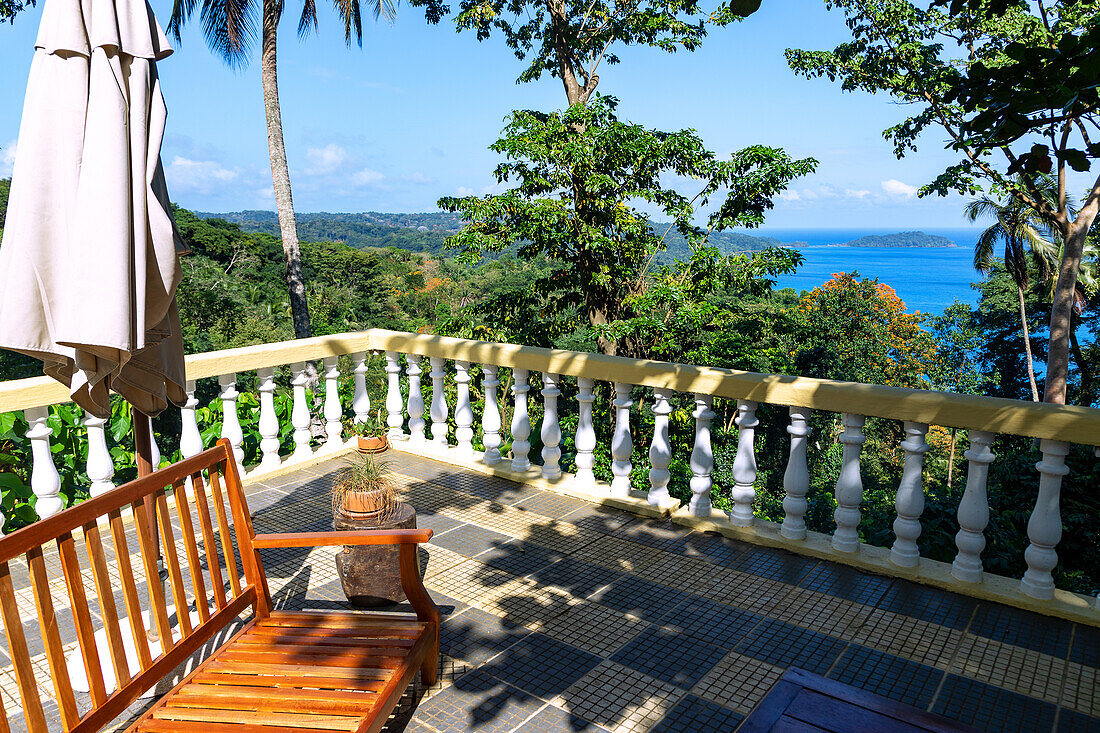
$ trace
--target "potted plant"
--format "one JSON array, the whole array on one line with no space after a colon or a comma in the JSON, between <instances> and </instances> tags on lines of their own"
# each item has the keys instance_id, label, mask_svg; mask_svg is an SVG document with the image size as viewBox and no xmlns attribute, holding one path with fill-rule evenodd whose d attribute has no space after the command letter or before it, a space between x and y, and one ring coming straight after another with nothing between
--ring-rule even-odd
<instances>
[{"instance_id":1,"label":"potted plant","mask_svg":"<svg viewBox=\"0 0 1100 733\"><path fill-rule=\"evenodd\" d=\"M358 449L360 453L365 454L381 453L388 449L389 445L388 438L386 434L387 426L381 415L381 410L367 418L364 422L356 423L354 427L357 435Z\"/></svg>"},{"instance_id":2,"label":"potted plant","mask_svg":"<svg viewBox=\"0 0 1100 733\"><path fill-rule=\"evenodd\" d=\"M416 528L416 512L410 504L399 501L397 489L392 480L389 462L381 460L373 453L360 453L351 459L348 466L335 477L332 487L333 526L335 530L394 529ZM354 606L375 607L403 602L405 598L400 579L399 548L393 544L372 546L344 546L336 556L337 569L345 595Z\"/></svg>"}]
</instances>

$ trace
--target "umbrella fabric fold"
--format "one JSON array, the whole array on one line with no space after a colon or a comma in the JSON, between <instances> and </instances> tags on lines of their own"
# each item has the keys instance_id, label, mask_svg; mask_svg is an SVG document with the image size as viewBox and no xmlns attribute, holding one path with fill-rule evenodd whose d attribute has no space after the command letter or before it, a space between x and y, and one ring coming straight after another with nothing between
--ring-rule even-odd
<instances>
[{"instance_id":1,"label":"umbrella fabric fold","mask_svg":"<svg viewBox=\"0 0 1100 733\"><path fill-rule=\"evenodd\" d=\"M155 65L172 51L146 0L46 0L27 89L10 192L7 222L0 254L0 346L42 359L44 372L69 387L73 400L92 414L105 418L110 413L109 390L115 390L145 415L157 415L170 403L185 403L183 345L174 295L182 275L177 255L186 251L173 222L159 155L167 113Z\"/></svg>"}]
</instances>

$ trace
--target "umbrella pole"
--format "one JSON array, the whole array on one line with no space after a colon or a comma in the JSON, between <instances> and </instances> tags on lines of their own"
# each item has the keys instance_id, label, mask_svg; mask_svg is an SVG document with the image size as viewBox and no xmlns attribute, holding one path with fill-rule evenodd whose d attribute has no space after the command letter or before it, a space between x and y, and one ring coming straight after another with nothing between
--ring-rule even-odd
<instances>
[{"instance_id":1,"label":"umbrella pole","mask_svg":"<svg viewBox=\"0 0 1100 733\"><path fill-rule=\"evenodd\" d=\"M132 411L135 445L135 459L139 478L151 474L154 469L152 465L152 431L151 418L135 409ZM156 516L156 492L145 496L143 500L143 504L151 529L153 540L153 547L156 554L156 566L158 570L158 577L155 582L161 583L163 593L164 574L163 559L160 551L159 534L159 527ZM148 635L151 640L155 640L159 638L154 625L150 625Z\"/></svg>"}]
</instances>

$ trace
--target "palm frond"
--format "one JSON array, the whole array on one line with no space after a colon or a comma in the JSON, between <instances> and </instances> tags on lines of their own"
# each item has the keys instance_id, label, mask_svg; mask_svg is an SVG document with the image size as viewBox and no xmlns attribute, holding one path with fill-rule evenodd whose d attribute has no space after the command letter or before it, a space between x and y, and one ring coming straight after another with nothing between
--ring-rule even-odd
<instances>
[{"instance_id":1,"label":"palm frond","mask_svg":"<svg viewBox=\"0 0 1100 733\"><path fill-rule=\"evenodd\" d=\"M982 232L975 245L973 262L975 270L983 274L988 274L992 269L994 265L996 246L1005 232L999 223L988 228Z\"/></svg>"}]
</instances>

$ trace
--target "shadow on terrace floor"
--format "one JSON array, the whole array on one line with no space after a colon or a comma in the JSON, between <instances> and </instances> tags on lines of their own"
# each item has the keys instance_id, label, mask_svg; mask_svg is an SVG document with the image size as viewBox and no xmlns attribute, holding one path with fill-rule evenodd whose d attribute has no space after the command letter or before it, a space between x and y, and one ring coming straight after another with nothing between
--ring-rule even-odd
<instances>
[{"instance_id":1,"label":"shadow on terrace floor","mask_svg":"<svg viewBox=\"0 0 1100 733\"><path fill-rule=\"evenodd\" d=\"M426 733L450 731L731 731L788 666L796 666L990 730L1100 731L1100 691L1097 684L1100 644L1098 630L778 551L693 532L669 522L648 519L405 454L390 453L405 498L418 509L418 526L435 529L434 541L420 552L427 587L444 612L441 685L409 692L387 730ZM332 527L328 491L338 460L249 488L249 502L258 532L323 530ZM272 593L285 608L348 608L334 568L334 548L264 552Z\"/></svg>"}]
</instances>

